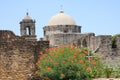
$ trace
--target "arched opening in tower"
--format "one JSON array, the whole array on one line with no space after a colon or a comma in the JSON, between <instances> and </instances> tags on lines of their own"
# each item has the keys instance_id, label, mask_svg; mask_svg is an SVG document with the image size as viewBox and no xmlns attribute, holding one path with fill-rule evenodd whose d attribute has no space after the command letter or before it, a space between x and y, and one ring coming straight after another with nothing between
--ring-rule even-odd
<instances>
[{"instance_id":1,"label":"arched opening in tower","mask_svg":"<svg viewBox=\"0 0 120 80\"><path fill-rule=\"evenodd\" d=\"M26 35L31 35L30 28L28 25L26 28Z\"/></svg>"}]
</instances>

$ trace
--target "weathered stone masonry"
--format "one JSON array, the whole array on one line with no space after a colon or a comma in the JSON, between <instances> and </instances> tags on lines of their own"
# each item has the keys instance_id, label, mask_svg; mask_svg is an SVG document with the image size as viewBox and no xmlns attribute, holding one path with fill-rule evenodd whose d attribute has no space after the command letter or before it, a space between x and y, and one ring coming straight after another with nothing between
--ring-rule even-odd
<instances>
[{"instance_id":1,"label":"weathered stone masonry","mask_svg":"<svg viewBox=\"0 0 120 80\"><path fill-rule=\"evenodd\" d=\"M9 31L0 31L1 34L2 32L2 35L9 35L9 37L4 36L0 36L0 80L28 80L33 79L31 78L35 75L34 73L36 68L35 67L35 63L37 59L38 53L40 51L45 51L43 50L49 47L49 42L47 41L27 41L23 38L21 37L15 36L13 32Z\"/></svg>"}]
</instances>

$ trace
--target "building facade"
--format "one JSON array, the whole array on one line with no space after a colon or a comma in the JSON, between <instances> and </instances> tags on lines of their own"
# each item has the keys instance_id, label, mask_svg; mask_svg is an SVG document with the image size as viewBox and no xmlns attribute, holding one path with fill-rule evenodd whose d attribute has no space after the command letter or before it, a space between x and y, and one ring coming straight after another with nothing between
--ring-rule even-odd
<instances>
[{"instance_id":1,"label":"building facade","mask_svg":"<svg viewBox=\"0 0 120 80\"><path fill-rule=\"evenodd\" d=\"M74 19L69 15L65 13L63 12L65 11L60 11L59 13L51 17L51 18L46 26L45 25L43 29L44 31L44 40L46 40L50 41L50 47L62 46L65 45L74 44L75 46L86 47L94 52L97 52L103 54L103 59L111 60L115 59L120 56L120 46L119 48L120 42L120 36L117 36L116 41L115 40L116 47L113 47L112 36L113 35L99 35L95 36L95 33L82 33L81 30L81 26L77 25Z\"/></svg>"}]
</instances>

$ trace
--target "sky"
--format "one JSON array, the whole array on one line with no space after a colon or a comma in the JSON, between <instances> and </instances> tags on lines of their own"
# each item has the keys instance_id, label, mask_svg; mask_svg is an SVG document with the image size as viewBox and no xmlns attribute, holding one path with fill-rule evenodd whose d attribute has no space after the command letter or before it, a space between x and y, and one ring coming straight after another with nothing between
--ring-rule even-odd
<instances>
[{"instance_id":1,"label":"sky","mask_svg":"<svg viewBox=\"0 0 120 80\"><path fill-rule=\"evenodd\" d=\"M26 16L26 12L29 12L29 15L31 18L36 20L36 32L37 38L39 38L43 37L43 27L47 25L50 18L60 12L61 8L61 4L63 6L62 8L66 14L70 15L75 21L77 25L83 26L82 27L81 29L82 33L94 32L97 35L110 35L119 34L120 32L120 0L0 0L0 30L9 30L13 31L16 35L20 35L20 26L19 22Z\"/></svg>"}]
</instances>

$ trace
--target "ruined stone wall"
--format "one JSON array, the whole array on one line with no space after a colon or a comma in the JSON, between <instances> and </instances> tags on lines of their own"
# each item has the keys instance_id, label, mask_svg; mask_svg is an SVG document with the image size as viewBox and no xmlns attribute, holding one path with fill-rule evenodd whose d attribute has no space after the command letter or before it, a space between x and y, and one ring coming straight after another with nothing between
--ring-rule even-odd
<instances>
[{"instance_id":1,"label":"ruined stone wall","mask_svg":"<svg viewBox=\"0 0 120 80\"><path fill-rule=\"evenodd\" d=\"M34 54L35 58L35 61L37 61L40 55L39 54L40 51L43 51L44 54L45 49L48 49L49 47L49 41L45 41L41 40L36 42L35 51L35 56Z\"/></svg>"},{"instance_id":2,"label":"ruined stone wall","mask_svg":"<svg viewBox=\"0 0 120 80\"><path fill-rule=\"evenodd\" d=\"M116 48L112 48L112 36L110 35L98 35L100 36L95 36L91 38L91 47L93 51L97 51L96 52L101 54L102 58L102 60L106 63L113 63L111 64L115 63L120 65L119 59L120 61L119 57L120 59L120 45L119 47L120 43L120 38L117 38L116 41L117 47Z\"/></svg>"},{"instance_id":3,"label":"ruined stone wall","mask_svg":"<svg viewBox=\"0 0 120 80\"><path fill-rule=\"evenodd\" d=\"M18 42L20 41L13 41L15 42L6 43L8 42L1 43L0 50L0 80L27 80L32 77L32 76L34 73L35 68L34 64L35 62L34 57L34 53L35 49L33 44L26 42L22 41Z\"/></svg>"},{"instance_id":4,"label":"ruined stone wall","mask_svg":"<svg viewBox=\"0 0 120 80\"><path fill-rule=\"evenodd\" d=\"M36 67L35 69L35 65L34 65L38 57L38 53L39 51L43 51L47 48L49 47L49 42L47 41L39 41L35 42L23 40L24 41L19 40L21 41L8 42L10 43L6 42L0 42L0 80L29 80L33 77L34 77L35 74L34 74Z\"/></svg>"},{"instance_id":5,"label":"ruined stone wall","mask_svg":"<svg viewBox=\"0 0 120 80\"><path fill-rule=\"evenodd\" d=\"M99 51L103 54L108 53L111 51L112 45L112 39L111 35L101 35L96 37L97 41L96 39L96 43L99 47ZM100 44L97 44L98 43Z\"/></svg>"},{"instance_id":6,"label":"ruined stone wall","mask_svg":"<svg viewBox=\"0 0 120 80\"><path fill-rule=\"evenodd\" d=\"M39 51L43 51L47 48L49 47L49 42L47 41L28 41L23 38L19 36L16 36L12 31L4 30L2 31L0 31L1 35L0 33L0 80L31 80L35 75L35 69L36 71L35 63L38 57L38 55Z\"/></svg>"},{"instance_id":7,"label":"ruined stone wall","mask_svg":"<svg viewBox=\"0 0 120 80\"><path fill-rule=\"evenodd\" d=\"M117 53L120 57L120 37L119 35L116 39L116 43L117 47L116 46L117 50Z\"/></svg>"}]
</instances>

